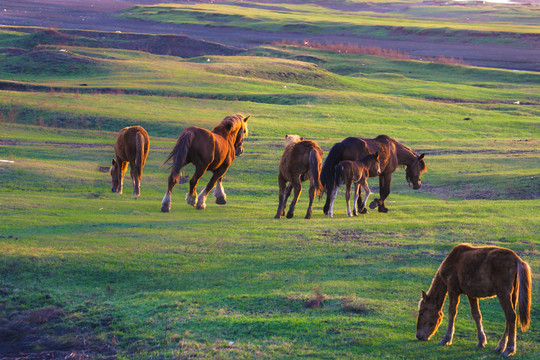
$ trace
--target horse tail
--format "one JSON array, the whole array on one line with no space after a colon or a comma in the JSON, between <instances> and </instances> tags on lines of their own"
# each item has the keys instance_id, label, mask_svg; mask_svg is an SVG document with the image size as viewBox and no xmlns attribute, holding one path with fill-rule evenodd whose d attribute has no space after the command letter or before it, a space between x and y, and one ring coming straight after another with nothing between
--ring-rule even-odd
<instances>
[{"instance_id":1,"label":"horse tail","mask_svg":"<svg viewBox=\"0 0 540 360\"><path fill-rule=\"evenodd\" d=\"M135 164L137 168L137 173L140 177L142 175L142 171L144 164L145 160L143 154L144 154L145 140L143 134L139 132L137 132L135 136L136 152L135 160Z\"/></svg>"},{"instance_id":2,"label":"horse tail","mask_svg":"<svg viewBox=\"0 0 540 360\"><path fill-rule=\"evenodd\" d=\"M314 149L311 149L310 154L310 164L313 180L315 187L315 194L322 194L324 188L321 182L320 176L322 164L322 159L318 152Z\"/></svg>"},{"instance_id":3,"label":"horse tail","mask_svg":"<svg viewBox=\"0 0 540 360\"><path fill-rule=\"evenodd\" d=\"M182 169L186 164L187 155L193 141L194 135L191 131L187 131L182 133L179 138L175 146L163 164L168 163L172 158L173 162L171 166L171 174L180 174Z\"/></svg>"},{"instance_id":4,"label":"horse tail","mask_svg":"<svg viewBox=\"0 0 540 360\"><path fill-rule=\"evenodd\" d=\"M519 282L519 321L522 331L526 331L528 329L530 322L531 298L531 282L532 284L530 267L525 261L519 261L517 265L518 274Z\"/></svg>"},{"instance_id":5,"label":"horse tail","mask_svg":"<svg viewBox=\"0 0 540 360\"><path fill-rule=\"evenodd\" d=\"M331 194L334 187L334 181L335 177L334 175L335 171L335 167L342 159L344 151L344 147L342 143L336 143L331 149L323 165L321 173L321 183L326 189L328 195Z\"/></svg>"}]
</instances>

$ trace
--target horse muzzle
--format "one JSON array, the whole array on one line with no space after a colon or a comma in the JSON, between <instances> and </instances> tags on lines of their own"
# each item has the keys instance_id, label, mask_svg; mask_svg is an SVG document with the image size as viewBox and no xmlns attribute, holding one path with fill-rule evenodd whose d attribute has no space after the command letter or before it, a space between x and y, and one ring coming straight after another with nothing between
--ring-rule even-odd
<instances>
[{"instance_id":1,"label":"horse muzzle","mask_svg":"<svg viewBox=\"0 0 540 360\"><path fill-rule=\"evenodd\" d=\"M235 154L236 156L240 156L244 152L243 147L239 147L237 148L236 149Z\"/></svg>"},{"instance_id":2,"label":"horse muzzle","mask_svg":"<svg viewBox=\"0 0 540 360\"><path fill-rule=\"evenodd\" d=\"M413 184L413 189L416 190L420 189L422 185L421 184L420 182Z\"/></svg>"}]
</instances>

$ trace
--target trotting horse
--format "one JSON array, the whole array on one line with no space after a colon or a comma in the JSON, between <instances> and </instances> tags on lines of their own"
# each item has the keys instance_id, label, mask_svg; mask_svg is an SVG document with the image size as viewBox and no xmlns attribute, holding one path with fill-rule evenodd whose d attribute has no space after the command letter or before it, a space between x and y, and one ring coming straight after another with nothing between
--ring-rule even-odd
<instances>
[{"instance_id":1,"label":"trotting horse","mask_svg":"<svg viewBox=\"0 0 540 360\"><path fill-rule=\"evenodd\" d=\"M199 209L205 209L207 194L216 186L214 193L217 204L226 204L226 197L221 180L236 157L243 153L243 141L248 132L247 123L250 116L245 117L239 114L227 116L211 131L197 127L188 127L182 131L175 146L164 163L172 159L171 172L168 179L168 189L163 199L161 207L161 212L169 212L171 207L171 193L181 174L182 167L193 162L196 171L190 180L190 189L186 196L187 203ZM202 192L197 197L196 187L199 180L208 169L214 174Z\"/></svg>"},{"instance_id":2,"label":"trotting horse","mask_svg":"<svg viewBox=\"0 0 540 360\"><path fill-rule=\"evenodd\" d=\"M334 190L332 191L328 215L331 219L333 216L333 205L339 189L342 184L346 184L346 191L345 196L347 208L347 213L348 217L357 216L357 202L361 191L360 186L365 192L365 197L360 209L360 213L366 213L365 205L371 192L370 191L367 181L370 172L380 175L381 171L378 153L367 155L359 161L344 160L337 164L335 168L335 173ZM354 194L353 211L351 212L350 206L351 188L354 183Z\"/></svg>"},{"instance_id":3,"label":"trotting horse","mask_svg":"<svg viewBox=\"0 0 540 360\"><path fill-rule=\"evenodd\" d=\"M323 209L325 214L328 213L331 195L334 188L335 171L335 167L340 161L347 160L359 160L370 153L379 152L381 173L379 175L380 195L380 199L375 199L370 205L371 210L377 207L379 212L388 212L388 209L384 206L384 202L390 193L390 185L393 173L399 165L406 165L406 180L416 189L421 188L421 174L427 170L424 160L424 154L418 155L408 147L385 135L380 135L373 139L366 139L354 137L349 137L345 139L340 143L335 144L331 149L324 163L321 174L321 181L326 190L327 195L325 204ZM377 174L370 172L371 177L377 176ZM360 203L362 200L360 195L358 202Z\"/></svg>"},{"instance_id":4,"label":"trotting horse","mask_svg":"<svg viewBox=\"0 0 540 360\"><path fill-rule=\"evenodd\" d=\"M145 129L139 126L127 127L121 130L114 145L115 157L112 161L112 165L110 169L110 174L112 178L112 192L122 193L124 177L129 162L131 170L130 172L133 185L133 195L140 196L140 181L142 176L142 172L149 152L149 137Z\"/></svg>"},{"instance_id":5,"label":"trotting horse","mask_svg":"<svg viewBox=\"0 0 540 360\"><path fill-rule=\"evenodd\" d=\"M323 189L320 180L320 175L322 164L323 151L314 141L306 140L297 135L286 135L285 140L286 144L284 152L279 165L279 174L278 178L279 190L279 204L275 218L279 220L284 214L287 200L294 187L294 196L287 214L287 218L292 218L294 215L294 210L302 189L301 182L307 180L308 176L310 181L309 196L309 206L305 218L310 219L312 215L312 206L315 195L322 193Z\"/></svg>"},{"instance_id":6,"label":"trotting horse","mask_svg":"<svg viewBox=\"0 0 540 360\"><path fill-rule=\"evenodd\" d=\"M529 265L511 250L494 246L474 247L468 244L460 244L454 248L440 266L427 293L422 290L422 297L420 301L416 335L419 340L428 340L437 330L442 320L443 314L441 310L448 293L449 299L449 321L447 331L439 345L451 345L454 332L454 325L460 294L467 295L470 305L472 316L476 323L478 336L478 347L484 347L487 343L481 322L482 318L479 307L478 299L497 296L505 315L506 323L505 331L496 349L504 356L509 356L514 354L516 350L516 322L518 316L522 331L526 331L530 323L531 295L531 273ZM519 316L516 315L516 307L519 301Z\"/></svg>"}]
</instances>

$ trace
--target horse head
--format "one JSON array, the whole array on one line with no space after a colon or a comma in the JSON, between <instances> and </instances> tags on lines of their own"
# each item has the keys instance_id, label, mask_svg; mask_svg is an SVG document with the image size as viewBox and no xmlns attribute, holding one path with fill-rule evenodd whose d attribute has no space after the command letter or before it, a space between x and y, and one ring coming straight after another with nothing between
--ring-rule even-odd
<instances>
[{"instance_id":1,"label":"horse head","mask_svg":"<svg viewBox=\"0 0 540 360\"><path fill-rule=\"evenodd\" d=\"M424 159L425 154L421 154L420 156L415 155L415 158L411 165L408 165L406 169L406 179L409 184L412 184L413 189L417 190L421 188L421 174L428 170L427 169L426 165L423 159Z\"/></svg>"},{"instance_id":2,"label":"horse head","mask_svg":"<svg viewBox=\"0 0 540 360\"><path fill-rule=\"evenodd\" d=\"M121 167L114 158L113 160L112 158L112 166L110 167L110 171L109 171L112 178L112 186L111 191L114 192L120 192L121 190L120 186L121 184Z\"/></svg>"},{"instance_id":3,"label":"horse head","mask_svg":"<svg viewBox=\"0 0 540 360\"><path fill-rule=\"evenodd\" d=\"M426 341L430 339L432 335L436 332L442 321L443 315L441 309L437 306L436 301L429 296L422 289L422 298L419 304L417 324L417 331L416 336L418 340Z\"/></svg>"},{"instance_id":4,"label":"horse head","mask_svg":"<svg viewBox=\"0 0 540 360\"><path fill-rule=\"evenodd\" d=\"M244 137L246 137L248 133L247 122L250 117L250 115L242 119L241 126L236 135L236 137L234 145L235 151L235 155L238 156L242 154L244 150L243 149L243 145Z\"/></svg>"},{"instance_id":5,"label":"horse head","mask_svg":"<svg viewBox=\"0 0 540 360\"><path fill-rule=\"evenodd\" d=\"M380 161L379 153L377 152L373 154L373 153L368 152L368 155L367 155L359 161L363 162L366 166L371 176L378 176L381 174ZM372 175L375 174L377 175Z\"/></svg>"}]
</instances>

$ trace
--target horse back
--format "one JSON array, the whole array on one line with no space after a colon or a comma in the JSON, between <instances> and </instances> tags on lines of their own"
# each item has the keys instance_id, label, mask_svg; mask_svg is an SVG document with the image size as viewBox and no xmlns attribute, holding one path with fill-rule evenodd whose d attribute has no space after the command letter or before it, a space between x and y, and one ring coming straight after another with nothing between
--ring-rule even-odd
<instances>
[{"instance_id":1,"label":"horse back","mask_svg":"<svg viewBox=\"0 0 540 360\"><path fill-rule=\"evenodd\" d=\"M367 171L366 166L362 162L355 160L356 161L349 160L345 160L340 162L337 166L342 166L342 178L344 183L357 183L361 181Z\"/></svg>"},{"instance_id":2,"label":"horse back","mask_svg":"<svg viewBox=\"0 0 540 360\"><path fill-rule=\"evenodd\" d=\"M394 172L398 165L396 150L395 145L392 139L385 135L380 135L376 138L372 139L368 139L356 137L350 137L345 139L342 143L344 146L344 150L342 160L350 160L355 161L360 160L370 153L378 152L381 172L382 174ZM378 174L370 173L370 176L374 177Z\"/></svg>"},{"instance_id":3,"label":"horse back","mask_svg":"<svg viewBox=\"0 0 540 360\"><path fill-rule=\"evenodd\" d=\"M318 164L322 163L323 150L315 142L308 140L303 140L285 148L284 153L281 159L279 167L280 172L288 181L299 176L307 173L310 169L310 155L313 149L316 153L319 160Z\"/></svg>"},{"instance_id":4,"label":"horse back","mask_svg":"<svg viewBox=\"0 0 540 360\"><path fill-rule=\"evenodd\" d=\"M460 244L452 250L439 269L439 273L447 285L449 290L459 294L462 293L479 298L491 297L501 294L512 292L515 284L517 273L517 265L522 261L517 254L511 250L494 246L474 247L468 244Z\"/></svg>"},{"instance_id":5,"label":"horse back","mask_svg":"<svg viewBox=\"0 0 540 360\"><path fill-rule=\"evenodd\" d=\"M145 129L140 126L130 126L132 127L127 127L121 130L114 145L115 155L121 160L125 162L144 164L149 151L149 137Z\"/></svg>"}]
</instances>

